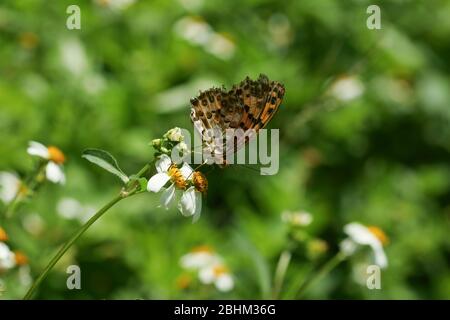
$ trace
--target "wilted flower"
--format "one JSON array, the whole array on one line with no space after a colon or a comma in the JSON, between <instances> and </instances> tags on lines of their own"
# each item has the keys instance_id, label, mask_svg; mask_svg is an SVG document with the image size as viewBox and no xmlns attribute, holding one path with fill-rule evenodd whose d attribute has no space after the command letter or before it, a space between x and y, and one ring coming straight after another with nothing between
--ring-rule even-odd
<instances>
[{"instance_id":1,"label":"wilted flower","mask_svg":"<svg viewBox=\"0 0 450 320\"><path fill-rule=\"evenodd\" d=\"M54 183L58 183L65 184L65 175L62 166L65 161L65 156L61 150L56 147L52 146L47 147L40 143L34 141L30 141L29 146L27 150L28 154L39 157L48 161L46 165L45 172L47 180L48 180Z\"/></svg>"},{"instance_id":2,"label":"wilted flower","mask_svg":"<svg viewBox=\"0 0 450 320\"><path fill-rule=\"evenodd\" d=\"M384 251L383 246L388 241L387 237L383 231L377 227L367 227L361 224L357 223L351 223L344 226L344 231L349 237L342 241L340 246L343 253L347 256L354 254L358 246L363 246L367 245L371 248L374 254L375 262L380 268L385 268L388 264L387 258Z\"/></svg>"},{"instance_id":3,"label":"wilted flower","mask_svg":"<svg viewBox=\"0 0 450 320\"><path fill-rule=\"evenodd\" d=\"M7 204L13 200L16 196L19 191L20 191L21 183L20 179L14 174L9 172L0 172L0 198L3 202Z\"/></svg>"}]
</instances>

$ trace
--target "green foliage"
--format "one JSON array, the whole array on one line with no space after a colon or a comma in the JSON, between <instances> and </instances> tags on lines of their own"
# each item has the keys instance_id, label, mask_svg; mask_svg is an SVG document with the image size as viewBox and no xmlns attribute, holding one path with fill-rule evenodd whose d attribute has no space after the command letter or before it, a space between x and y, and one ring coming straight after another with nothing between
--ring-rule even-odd
<instances>
[{"instance_id":1,"label":"green foliage","mask_svg":"<svg viewBox=\"0 0 450 320\"><path fill-rule=\"evenodd\" d=\"M109 172L117 176L121 179L123 183L127 183L129 180L128 176L121 170L116 159L108 152L104 150L98 149L87 149L83 151L82 157Z\"/></svg>"},{"instance_id":2,"label":"green foliage","mask_svg":"<svg viewBox=\"0 0 450 320\"><path fill-rule=\"evenodd\" d=\"M450 44L450 1L381 1L382 30L366 29L366 7L373 3L365 0L331 1L324 0L284 1L256 0L222 2L181 0L137 1L125 9L115 9L90 0L76 1L81 9L81 30L66 29L66 8L74 1L10 0L0 2L0 171L16 171L21 178L34 167L25 150L29 139L59 147L68 156L64 168L68 182L63 186L46 184L2 226L7 231L11 248L27 254L32 277L36 277L62 243L81 226L84 216L70 216L60 201L65 198L76 199L87 213L99 208L120 191L113 178L79 157L86 148L107 149L120 160L123 173L111 155L92 150L84 157L126 181L124 172L135 173L153 158L154 150L148 143L175 126L193 131L189 118L189 99L208 87L230 86L248 76L256 78L261 72L286 85L285 100L268 127L280 129L280 170L275 176L260 176L258 172L238 165L224 168L203 167L210 183L199 222L193 224L175 209L158 209L159 195L144 192L120 203L96 222L55 268L35 296L40 299L179 298L269 298L279 254L286 249L293 250L280 298L295 298L301 282L337 253L345 224L354 221L381 227L391 240L385 248L390 266L382 272L382 290L368 290L362 279L366 255L357 255L342 263L307 292L305 298L392 299L450 299L450 93ZM233 291L224 294L211 287L181 289L176 282L183 273L179 259L197 245L212 245L227 263L237 282ZM16 268L11 273L0 273L7 289L0 298L21 298L28 286ZM311 212L313 222L293 234L280 215L286 210ZM66 267L77 263L82 269L82 290L66 290ZM342 100L346 86L335 86L341 79L353 79L354 97ZM147 180L139 180L142 191Z\"/></svg>"}]
</instances>

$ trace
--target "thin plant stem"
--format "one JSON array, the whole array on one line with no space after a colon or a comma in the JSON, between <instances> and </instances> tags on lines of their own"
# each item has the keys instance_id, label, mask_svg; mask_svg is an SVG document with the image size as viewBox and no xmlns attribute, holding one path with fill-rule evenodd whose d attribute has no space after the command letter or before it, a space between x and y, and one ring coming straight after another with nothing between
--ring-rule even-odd
<instances>
[{"instance_id":1,"label":"thin plant stem","mask_svg":"<svg viewBox=\"0 0 450 320\"><path fill-rule=\"evenodd\" d=\"M33 193L38 187L41 182L37 178L42 174L45 169L46 162L40 162L37 166L35 170L31 173L25 179L20 182L20 186L17 191L14 197L8 204L1 218L3 223L6 219L10 219L23 200L27 198L27 193Z\"/></svg>"},{"instance_id":2,"label":"thin plant stem","mask_svg":"<svg viewBox=\"0 0 450 320\"><path fill-rule=\"evenodd\" d=\"M89 227L111 208L120 201L137 193L138 191L138 186L131 184L136 181L131 181L121 192L105 205L84 224L59 250L56 254L50 261L45 268L41 273L36 279L23 298L23 300L27 300L31 299L34 293L41 283L48 275L49 273L60 259L83 234L87 231ZM136 175L137 179L143 175L147 172L150 167L150 164L146 164ZM128 188L132 188L131 191L127 191Z\"/></svg>"},{"instance_id":3,"label":"thin plant stem","mask_svg":"<svg viewBox=\"0 0 450 320\"><path fill-rule=\"evenodd\" d=\"M274 279L274 284L273 291L272 295L273 299L278 299L284 280L292 255L290 251L286 250L284 250L280 255L276 269Z\"/></svg>"},{"instance_id":4,"label":"thin plant stem","mask_svg":"<svg viewBox=\"0 0 450 320\"><path fill-rule=\"evenodd\" d=\"M40 284L47 276L52 269L60 259L76 241L76 240L82 236L87 229L107 211L117 203L125 198L120 194L114 198L104 206L93 216L72 236L61 248L48 264L32 285L25 295L23 299L28 300L32 298L33 294Z\"/></svg>"},{"instance_id":5,"label":"thin plant stem","mask_svg":"<svg viewBox=\"0 0 450 320\"><path fill-rule=\"evenodd\" d=\"M310 287L311 287L315 284L331 271L344 260L346 256L341 252L339 252L324 264L319 270L319 271L312 276L308 278L303 282L298 291L297 298L301 299Z\"/></svg>"}]
</instances>

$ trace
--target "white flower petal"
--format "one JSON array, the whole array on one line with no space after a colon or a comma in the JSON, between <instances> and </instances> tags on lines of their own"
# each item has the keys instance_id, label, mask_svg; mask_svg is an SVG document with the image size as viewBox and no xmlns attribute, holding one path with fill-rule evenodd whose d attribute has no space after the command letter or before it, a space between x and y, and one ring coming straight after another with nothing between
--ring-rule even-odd
<instances>
[{"instance_id":1,"label":"white flower petal","mask_svg":"<svg viewBox=\"0 0 450 320\"><path fill-rule=\"evenodd\" d=\"M227 273L221 275L216 279L215 284L216 288L220 291L225 292L227 292L233 289L234 285L234 281L231 275Z\"/></svg>"},{"instance_id":2,"label":"white flower petal","mask_svg":"<svg viewBox=\"0 0 450 320\"><path fill-rule=\"evenodd\" d=\"M195 192L195 211L193 217L193 223L197 222L199 219L201 214L202 204L202 194L199 192Z\"/></svg>"},{"instance_id":3,"label":"white flower petal","mask_svg":"<svg viewBox=\"0 0 450 320\"><path fill-rule=\"evenodd\" d=\"M27 153L31 155L40 157L45 159L49 159L50 155L49 154L48 148L44 145L38 142L34 141L30 141L27 149Z\"/></svg>"},{"instance_id":4,"label":"white flower petal","mask_svg":"<svg viewBox=\"0 0 450 320\"><path fill-rule=\"evenodd\" d=\"M5 269L9 269L14 267L16 263L15 260L15 255L4 242L0 242L0 270Z\"/></svg>"},{"instance_id":5,"label":"white flower petal","mask_svg":"<svg viewBox=\"0 0 450 320\"><path fill-rule=\"evenodd\" d=\"M55 183L65 184L65 175L61 167L55 163L51 161L49 161L46 167L46 179L52 182Z\"/></svg>"},{"instance_id":6,"label":"white flower petal","mask_svg":"<svg viewBox=\"0 0 450 320\"><path fill-rule=\"evenodd\" d=\"M186 216L192 216L195 212L196 201L195 200L195 189L194 187L190 187L189 189L184 192L178 205L178 208L183 215Z\"/></svg>"},{"instance_id":7,"label":"white flower petal","mask_svg":"<svg viewBox=\"0 0 450 320\"><path fill-rule=\"evenodd\" d=\"M155 165L158 173L165 172L167 172L170 167L172 164L170 157L165 154L162 154L156 162L156 164Z\"/></svg>"},{"instance_id":8,"label":"white flower petal","mask_svg":"<svg viewBox=\"0 0 450 320\"><path fill-rule=\"evenodd\" d=\"M207 266L207 267L200 269L198 276L199 276L199 280L204 284L210 284L214 282L216 277L215 278L213 266Z\"/></svg>"},{"instance_id":9,"label":"white flower petal","mask_svg":"<svg viewBox=\"0 0 450 320\"><path fill-rule=\"evenodd\" d=\"M180 167L180 171L185 180L189 179L192 179L192 175L194 171L190 165L184 162L181 168Z\"/></svg>"},{"instance_id":10,"label":"white flower petal","mask_svg":"<svg viewBox=\"0 0 450 320\"><path fill-rule=\"evenodd\" d=\"M181 257L180 262L181 266L186 269L197 269L204 268L213 264L220 263L221 261L220 259L216 254L208 252L192 252L194 253L189 253Z\"/></svg>"},{"instance_id":11,"label":"white flower petal","mask_svg":"<svg viewBox=\"0 0 450 320\"><path fill-rule=\"evenodd\" d=\"M175 195L175 191L176 189L174 184L168 187L170 188L165 189L162 194L160 200L162 206L167 209L173 204L175 199L176 199Z\"/></svg>"},{"instance_id":12,"label":"white flower petal","mask_svg":"<svg viewBox=\"0 0 450 320\"><path fill-rule=\"evenodd\" d=\"M164 185L168 182L170 178L168 174L164 172L159 172L150 178L147 185L147 190L150 192L159 192Z\"/></svg>"},{"instance_id":13,"label":"white flower petal","mask_svg":"<svg viewBox=\"0 0 450 320\"><path fill-rule=\"evenodd\" d=\"M349 223L351 224L347 224L344 228L344 231L352 240L358 244L363 245L382 245L380 241L368 228L361 224L357 223Z\"/></svg>"},{"instance_id":14,"label":"white flower petal","mask_svg":"<svg viewBox=\"0 0 450 320\"><path fill-rule=\"evenodd\" d=\"M6 204L12 201L17 194L20 188L20 181L15 174L8 172L0 172L0 199Z\"/></svg>"},{"instance_id":15,"label":"white flower petal","mask_svg":"<svg viewBox=\"0 0 450 320\"><path fill-rule=\"evenodd\" d=\"M340 251L346 256L350 256L354 254L356 250L357 246L357 244L352 240L348 238L346 239L344 239L340 244Z\"/></svg>"},{"instance_id":16,"label":"white flower petal","mask_svg":"<svg viewBox=\"0 0 450 320\"><path fill-rule=\"evenodd\" d=\"M386 256L382 246L380 245L372 245L371 247L374 253L375 261L376 264L381 268L386 268L388 265L387 257Z\"/></svg>"},{"instance_id":17,"label":"white flower petal","mask_svg":"<svg viewBox=\"0 0 450 320\"><path fill-rule=\"evenodd\" d=\"M83 207L79 201L73 198L63 198L58 202L57 207L57 213L62 217L68 219L74 219L78 217L83 209Z\"/></svg>"}]
</instances>

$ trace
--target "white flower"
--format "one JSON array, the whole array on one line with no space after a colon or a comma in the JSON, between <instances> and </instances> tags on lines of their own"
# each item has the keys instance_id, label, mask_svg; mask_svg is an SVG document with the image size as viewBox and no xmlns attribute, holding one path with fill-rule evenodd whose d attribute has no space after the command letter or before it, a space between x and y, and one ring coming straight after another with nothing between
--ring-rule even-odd
<instances>
[{"instance_id":1,"label":"white flower","mask_svg":"<svg viewBox=\"0 0 450 320\"><path fill-rule=\"evenodd\" d=\"M205 50L219 58L223 60L228 60L233 57L235 53L236 47L235 43L226 36L222 35L218 33L214 33L209 37L207 45L204 46Z\"/></svg>"},{"instance_id":2,"label":"white flower","mask_svg":"<svg viewBox=\"0 0 450 320\"><path fill-rule=\"evenodd\" d=\"M31 234L36 236L42 234L45 228L45 222L39 214L34 212L35 213L30 213L26 215L22 218L22 224L23 228Z\"/></svg>"},{"instance_id":3,"label":"white flower","mask_svg":"<svg viewBox=\"0 0 450 320\"><path fill-rule=\"evenodd\" d=\"M342 76L335 81L332 85L330 91L331 95L337 99L343 101L350 101L360 96L364 91L364 86L361 81L357 78L352 76Z\"/></svg>"},{"instance_id":4,"label":"white flower","mask_svg":"<svg viewBox=\"0 0 450 320\"><path fill-rule=\"evenodd\" d=\"M179 211L185 216L194 216L194 222L197 221L200 215L202 207L202 194L193 186L189 187L182 195L178 207Z\"/></svg>"},{"instance_id":5,"label":"white flower","mask_svg":"<svg viewBox=\"0 0 450 320\"><path fill-rule=\"evenodd\" d=\"M293 212L288 211L284 211L281 216L283 222L290 224L294 226L307 226L311 224L313 219L313 218L311 214L305 211Z\"/></svg>"},{"instance_id":6,"label":"white flower","mask_svg":"<svg viewBox=\"0 0 450 320\"><path fill-rule=\"evenodd\" d=\"M178 155L183 158L184 157L190 153L190 152L186 143L184 142L179 142L174 148L175 152L177 152L177 156Z\"/></svg>"},{"instance_id":7,"label":"white flower","mask_svg":"<svg viewBox=\"0 0 450 320\"><path fill-rule=\"evenodd\" d=\"M127 9L130 6L134 4L136 0L95 0L96 3L102 6L104 6L109 8L112 10L118 11Z\"/></svg>"},{"instance_id":8,"label":"white flower","mask_svg":"<svg viewBox=\"0 0 450 320\"><path fill-rule=\"evenodd\" d=\"M181 266L186 269L198 269L203 268L210 265L218 263L222 260L220 258L213 250L213 249L207 246L200 246L195 248L190 252L181 257L180 262Z\"/></svg>"},{"instance_id":9,"label":"white flower","mask_svg":"<svg viewBox=\"0 0 450 320\"><path fill-rule=\"evenodd\" d=\"M163 136L173 142L180 142L184 140L181 129L177 127L171 129Z\"/></svg>"},{"instance_id":10,"label":"white flower","mask_svg":"<svg viewBox=\"0 0 450 320\"><path fill-rule=\"evenodd\" d=\"M361 224L357 223L351 223L344 226L344 231L348 236L348 238L342 241L340 246L343 253L348 256L353 254L356 250L358 246L363 246L367 245L372 249L374 256L376 264L381 268L387 267L388 263L383 247L383 243L387 241L387 238L381 230L375 227L367 227Z\"/></svg>"},{"instance_id":11,"label":"white flower","mask_svg":"<svg viewBox=\"0 0 450 320\"><path fill-rule=\"evenodd\" d=\"M202 204L201 192L197 191L197 187L193 186L187 188L188 182L196 182L192 179L197 175L187 163L183 163L182 167L180 168L173 164L171 160L167 155L163 154L159 158L155 164L157 173L148 180L147 189L150 192L159 192L163 190L161 198L161 205L167 209L173 204L175 203L178 197L177 194L180 190L184 190L179 201L178 206L179 211L185 216L194 216L194 221L200 216ZM162 188L170 181L171 183L168 188L164 189Z\"/></svg>"},{"instance_id":12,"label":"white flower","mask_svg":"<svg viewBox=\"0 0 450 320\"><path fill-rule=\"evenodd\" d=\"M224 265L220 264L214 264L203 268L199 272L199 278L202 283L207 284L214 284L218 290L223 292L227 292L233 289L234 285L234 279L229 271Z\"/></svg>"},{"instance_id":13,"label":"white flower","mask_svg":"<svg viewBox=\"0 0 450 320\"><path fill-rule=\"evenodd\" d=\"M17 177L15 174L8 172L0 172L0 198L3 202L7 204L13 200L16 196L20 189L21 182Z\"/></svg>"},{"instance_id":14,"label":"white flower","mask_svg":"<svg viewBox=\"0 0 450 320\"><path fill-rule=\"evenodd\" d=\"M94 207L82 205L79 201L73 198L67 198L67 197L60 200L57 205L57 213L62 217L66 219L71 220L77 219L82 223L86 222L96 211Z\"/></svg>"},{"instance_id":15,"label":"white flower","mask_svg":"<svg viewBox=\"0 0 450 320\"><path fill-rule=\"evenodd\" d=\"M27 151L30 155L39 157L49 161L46 165L45 172L47 180L56 183L65 184L65 175L61 165L65 162L65 157L61 150L56 147L52 146L47 147L40 143L34 141L30 141Z\"/></svg>"},{"instance_id":16,"label":"white flower","mask_svg":"<svg viewBox=\"0 0 450 320\"><path fill-rule=\"evenodd\" d=\"M183 268L198 271L198 277L201 283L208 285L213 284L219 291L226 292L232 290L234 286L234 281L232 276L228 269L223 262L221 257L209 246L200 246L195 248L180 258L180 263Z\"/></svg>"},{"instance_id":17,"label":"white flower","mask_svg":"<svg viewBox=\"0 0 450 320\"><path fill-rule=\"evenodd\" d=\"M16 263L15 259L15 255L4 242L0 242L0 270L5 270L10 269L14 267Z\"/></svg>"}]
</instances>

